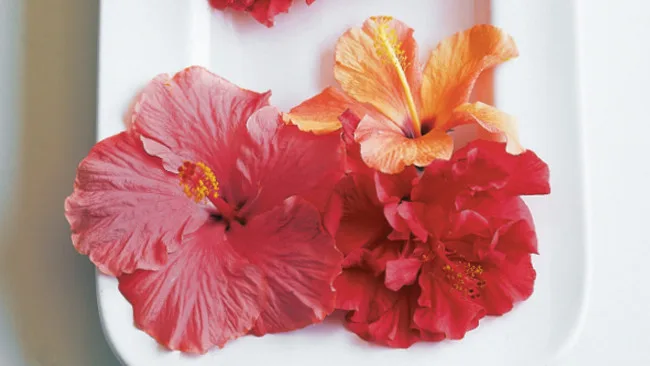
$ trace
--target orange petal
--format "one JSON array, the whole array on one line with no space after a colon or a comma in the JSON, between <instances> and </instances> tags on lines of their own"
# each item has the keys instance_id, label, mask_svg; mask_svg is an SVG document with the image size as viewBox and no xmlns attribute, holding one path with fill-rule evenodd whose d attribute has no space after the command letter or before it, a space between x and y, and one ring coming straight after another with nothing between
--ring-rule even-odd
<instances>
[{"instance_id":1,"label":"orange petal","mask_svg":"<svg viewBox=\"0 0 650 366\"><path fill-rule=\"evenodd\" d=\"M359 124L355 133L355 139L360 145L362 158L367 165L386 174L395 174L400 172L409 165L426 166L436 159L449 159L453 151L453 138L440 130L433 130L421 137L413 139L404 136L398 127L390 122L375 119L367 115Z\"/></svg>"},{"instance_id":2,"label":"orange petal","mask_svg":"<svg viewBox=\"0 0 650 366\"><path fill-rule=\"evenodd\" d=\"M361 104L350 98L343 93L329 86L319 94L303 102L284 115L284 119L286 123L297 125L301 131L309 131L318 134L324 134L335 131L341 128L341 124L339 120L339 116L349 109L357 116L362 117L371 112Z\"/></svg>"},{"instance_id":3,"label":"orange petal","mask_svg":"<svg viewBox=\"0 0 650 366\"><path fill-rule=\"evenodd\" d=\"M335 78L348 95L360 102L370 104L391 120L397 123L407 133L411 128L411 121L410 109L418 109L418 99L421 76L420 66L417 60L417 44L413 37L413 30L403 23L388 17L372 17L365 22L362 29L353 28L340 37L336 49ZM404 79L400 79L400 69ZM413 103L409 104L409 94Z\"/></svg>"},{"instance_id":4,"label":"orange petal","mask_svg":"<svg viewBox=\"0 0 650 366\"><path fill-rule=\"evenodd\" d=\"M421 93L422 103L422 120L436 120L436 127L445 122L455 108L468 101L476 80L483 71L518 56L518 51L512 38L502 30L490 25L477 25L469 29L455 34L440 43L431 54L424 71L423 81Z\"/></svg>"},{"instance_id":5,"label":"orange petal","mask_svg":"<svg viewBox=\"0 0 650 366\"><path fill-rule=\"evenodd\" d=\"M506 151L512 154L518 154L526 151L521 145L518 138L518 130L517 123L514 117L492 106L479 102L475 103L466 103L456 108L451 118L448 123L444 125L445 129L452 128L459 125L476 123L491 135L490 139L498 141L507 140Z\"/></svg>"}]
</instances>

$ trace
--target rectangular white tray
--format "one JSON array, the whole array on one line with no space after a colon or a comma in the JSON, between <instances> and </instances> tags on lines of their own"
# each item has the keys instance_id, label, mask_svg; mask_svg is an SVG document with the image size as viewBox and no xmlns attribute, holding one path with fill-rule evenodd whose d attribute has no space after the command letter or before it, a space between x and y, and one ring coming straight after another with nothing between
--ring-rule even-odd
<instances>
[{"instance_id":1,"label":"rectangular white tray","mask_svg":"<svg viewBox=\"0 0 650 366\"><path fill-rule=\"evenodd\" d=\"M260 338L245 337L202 356L189 356L167 351L133 325L131 307L119 292L114 278L97 274L99 308L107 340L123 363L130 366L277 365L370 365L375 366L416 365L545 365L572 344L580 327L588 286L588 246L585 235L585 216L582 125L579 121L575 49L575 10L573 0L318 0L310 7L297 0L289 15L278 16L276 27L268 30L245 15L210 11L206 0L103 0L101 4L98 138L104 138L123 129L123 118L136 92L158 73L173 73L192 64L203 65L243 87L259 91L273 89L272 103L285 110L332 83L333 49L337 37L351 26L359 26L370 15L392 15L413 27L423 57L444 37L477 23L493 23L514 35L522 57L501 67L490 85L483 85L482 93L499 107L519 118L522 142L546 160L551 168L552 195L545 197L528 199L537 222L541 254L535 261L538 276L535 294L504 317L484 319L478 329L469 333L463 341L418 344L407 350L394 350L368 345L344 329L336 318L300 331Z\"/></svg>"}]
</instances>

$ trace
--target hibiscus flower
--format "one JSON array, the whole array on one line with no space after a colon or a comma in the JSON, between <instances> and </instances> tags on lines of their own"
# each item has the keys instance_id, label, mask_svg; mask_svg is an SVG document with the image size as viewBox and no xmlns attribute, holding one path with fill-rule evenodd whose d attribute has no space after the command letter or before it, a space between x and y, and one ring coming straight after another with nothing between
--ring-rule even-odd
<instances>
[{"instance_id":1,"label":"hibiscus flower","mask_svg":"<svg viewBox=\"0 0 650 366\"><path fill-rule=\"evenodd\" d=\"M480 319L487 315L501 315L511 310L514 304L531 296L536 275L531 262L531 254L537 253L537 243L532 216L520 195L549 194L548 167L531 150L515 156L508 153L504 143L488 141L475 141L454 153L450 160L436 160L421 173L411 166L398 175L387 175L379 172L353 171L338 184L337 191L343 202L343 217L336 238L337 246L344 253L343 272L336 280L337 308L347 310L346 323L348 328L366 340L393 347L405 348L418 341L434 341L463 338L466 332L477 327Z\"/></svg>"},{"instance_id":2,"label":"hibiscus flower","mask_svg":"<svg viewBox=\"0 0 650 366\"><path fill-rule=\"evenodd\" d=\"M248 12L260 23L270 27L274 26L274 20L275 16L281 13L287 13L293 2L293 0L209 0L210 5L216 9L223 10L230 8L237 11L244 11ZM306 0L306 4L310 5L316 0Z\"/></svg>"},{"instance_id":3,"label":"hibiscus flower","mask_svg":"<svg viewBox=\"0 0 650 366\"><path fill-rule=\"evenodd\" d=\"M329 195L341 174L341 156L340 137L336 135L313 135L283 123L279 111L268 105L269 93L262 94L241 89L202 68L190 67L171 77L164 75L156 77L144 90L135 106L131 124L128 130L97 143L79 166L72 195L65 201L65 214L71 226L73 245L103 272L118 277L120 291L133 306L135 324L169 349L200 353L247 333L258 335L294 330L322 320L334 307L333 280L340 271L341 254L334 248L334 240L324 226L321 213L326 210Z\"/></svg>"},{"instance_id":4,"label":"hibiscus flower","mask_svg":"<svg viewBox=\"0 0 650 366\"><path fill-rule=\"evenodd\" d=\"M452 36L441 42L431 54L423 69L417 58L417 44L413 36L413 30L403 23L390 17L383 16L369 18L362 27L349 30L340 38L336 47L334 75L343 92L330 87L291 110L285 117L305 131L328 132L341 128L337 117L348 108L358 115L364 116L353 137L360 143L361 155L366 164L385 173L400 173L407 165L426 166L436 159L448 159L454 150L452 137L446 133L458 125L475 124L483 128L495 139L507 142L507 150L514 154L524 151L518 142L516 123L512 117L489 105L469 102L470 94L481 72L519 55L514 42L505 32L491 25L478 25Z\"/></svg>"}]
</instances>

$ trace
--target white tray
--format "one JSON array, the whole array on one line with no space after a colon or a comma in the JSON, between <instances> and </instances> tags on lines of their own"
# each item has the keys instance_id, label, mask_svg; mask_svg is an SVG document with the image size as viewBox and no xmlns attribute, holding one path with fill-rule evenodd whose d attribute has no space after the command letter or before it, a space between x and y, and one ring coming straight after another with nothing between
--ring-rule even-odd
<instances>
[{"instance_id":1,"label":"white tray","mask_svg":"<svg viewBox=\"0 0 650 366\"><path fill-rule=\"evenodd\" d=\"M506 29L517 40L521 57L502 66L497 72L493 87L483 88L483 93L492 94L496 105L520 118L522 142L546 160L551 168L552 196L528 199L537 222L541 254L535 261L538 277L534 295L502 318L487 318L462 341L418 344L407 350L394 350L366 344L344 328L335 316L322 324L288 334L241 338L203 356L189 356L167 351L133 325L131 305L119 294L116 279L97 275L98 303L107 340L123 363L130 366L275 365L370 365L374 366L419 365L545 365L572 344L581 323L588 285L588 246L585 235L584 175L582 161L582 126L579 121L577 101L574 3L564 0L318 0L310 7L297 0L289 15L278 16L275 28L267 29L243 14L210 12L206 0L103 0L101 6L98 138L104 138L123 129L123 118L136 92L158 73L173 73L192 64L204 65L241 86L258 91L273 89L272 103L285 110L332 83L333 49L337 37L351 26L359 26L370 15L390 14L412 26L423 56L442 38L477 23L490 22Z\"/></svg>"}]
</instances>

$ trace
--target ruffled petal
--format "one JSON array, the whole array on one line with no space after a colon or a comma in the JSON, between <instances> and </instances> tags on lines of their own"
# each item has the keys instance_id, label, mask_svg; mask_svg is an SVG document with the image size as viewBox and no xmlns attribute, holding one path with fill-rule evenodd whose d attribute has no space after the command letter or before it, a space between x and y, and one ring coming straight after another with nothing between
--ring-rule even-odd
<instances>
[{"instance_id":1,"label":"ruffled petal","mask_svg":"<svg viewBox=\"0 0 650 366\"><path fill-rule=\"evenodd\" d=\"M374 119L367 115L360 123L355 133L355 139L361 145L361 157L367 165L383 173L390 174L400 173L408 166L426 166L436 159L449 159L453 151L453 139L443 131L433 130L421 137L415 138L407 138L398 127L387 121Z\"/></svg>"},{"instance_id":2,"label":"ruffled petal","mask_svg":"<svg viewBox=\"0 0 650 366\"><path fill-rule=\"evenodd\" d=\"M377 194L378 199L383 203L398 202L411 199L410 195L413 187L417 182L419 178L419 173L415 167L409 167L399 174L385 174L377 172L374 177Z\"/></svg>"},{"instance_id":3,"label":"ruffled petal","mask_svg":"<svg viewBox=\"0 0 650 366\"><path fill-rule=\"evenodd\" d=\"M272 27L274 24L275 16L281 13L287 13L289 9L293 2L293 0L256 0L250 9L251 14L259 23L263 24L268 27Z\"/></svg>"},{"instance_id":4,"label":"ruffled petal","mask_svg":"<svg viewBox=\"0 0 650 366\"><path fill-rule=\"evenodd\" d=\"M150 141L145 146L148 152L162 158L166 169L175 173L183 161L202 162L211 168L219 181L233 182L229 175L237 160L240 145L246 130L246 123L253 112L268 104L270 92L262 94L242 89L201 67L191 67L179 72L171 78L167 75L161 75L152 80L145 88L135 106L132 127L146 139ZM228 196L226 186L222 195Z\"/></svg>"},{"instance_id":5,"label":"ruffled petal","mask_svg":"<svg viewBox=\"0 0 650 366\"><path fill-rule=\"evenodd\" d=\"M530 255L513 257L499 263L498 265L487 266L481 277L485 284L481 291L481 298L476 302L486 309L488 315L502 315L510 311L513 307L515 303L528 299L533 293L536 274L532 264Z\"/></svg>"},{"instance_id":6,"label":"ruffled petal","mask_svg":"<svg viewBox=\"0 0 650 366\"><path fill-rule=\"evenodd\" d=\"M435 120L435 128L443 125L456 107L468 101L476 80L483 71L517 56L518 52L513 39L503 31L491 25L477 25L469 29L455 34L441 42L431 54L424 71L422 89L422 120Z\"/></svg>"},{"instance_id":7,"label":"ruffled petal","mask_svg":"<svg viewBox=\"0 0 650 366\"><path fill-rule=\"evenodd\" d=\"M354 270L345 270L336 280L335 285L339 298L337 302L339 308L350 311L346 317L346 326L360 337L371 342L399 348L407 348L418 340L419 332L411 327L413 311L417 303L417 291L412 287L404 288L398 292L391 291L386 288L381 280L364 271Z\"/></svg>"},{"instance_id":8,"label":"ruffled petal","mask_svg":"<svg viewBox=\"0 0 650 366\"><path fill-rule=\"evenodd\" d=\"M419 284L422 292L418 300L420 308L415 311L414 321L417 326L431 333L443 333L448 339L462 339L467 332L477 327L480 319L486 314L481 306L466 298L463 292L455 289L447 281L444 274L441 270L430 265L423 269L423 273L419 277Z\"/></svg>"},{"instance_id":9,"label":"ruffled petal","mask_svg":"<svg viewBox=\"0 0 650 366\"><path fill-rule=\"evenodd\" d=\"M417 97L421 80L421 73L417 55L417 44L413 37L413 30L403 23L389 17L372 17L366 21L361 29L353 28L340 37L336 49L336 62L334 70L335 77L343 89L349 96L362 103L368 103L382 113L406 133L412 130L407 99L410 92L415 103L419 103ZM400 79L398 69L402 71L406 82L406 86Z\"/></svg>"},{"instance_id":10,"label":"ruffled petal","mask_svg":"<svg viewBox=\"0 0 650 366\"><path fill-rule=\"evenodd\" d=\"M517 123L514 117L503 112L496 108L480 102L475 103L466 103L459 106L455 109L449 121L440 128L449 129L460 125L469 124L476 124L491 134L495 141L503 142L507 140L506 151L511 154L519 154L525 151L519 141Z\"/></svg>"},{"instance_id":11,"label":"ruffled petal","mask_svg":"<svg viewBox=\"0 0 650 366\"><path fill-rule=\"evenodd\" d=\"M533 151L527 151L518 155L512 155L506 152L505 144L501 143L482 140L472 142L462 149L454 153L452 169L453 179L475 191L500 191L501 195L509 196L546 194L550 193L549 176L549 167Z\"/></svg>"},{"instance_id":12,"label":"ruffled petal","mask_svg":"<svg viewBox=\"0 0 650 366\"><path fill-rule=\"evenodd\" d=\"M241 177L239 184L246 202L239 211L243 217L266 211L283 202L287 198L294 195L301 196L313 203L322 211L327 204L334 187L343 175L343 148L339 134L318 135L301 131L295 126L285 124L282 120L279 111L273 107L264 107L252 115L247 124L247 138L242 145L237 167Z\"/></svg>"},{"instance_id":13,"label":"ruffled petal","mask_svg":"<svg viewBox=\"0 0 650 366\"><path fill-rule=\"evenodd\" d=\"M399 258L399 259L388 261L386 264L385 286L390 290L394 291L398 291L403 287L415 283L418 274L421 267L421 260L414 258Z\"/></svg>"},{"instance_id":14,"label":"ruffled petal","mask_svg":"<svg viewBox=\"0 0 650 366\"><path fill-rule=\"evenodd\" d=\"M334 240L321 224L320 214L311 204L297 197L293 197L284 201L283 205L252 218L245 226L233 225L228 235L229 240L238 252L256 266L266 276L268 304L264 308L251 333L257 335L289 331L322 321L324 317L333 311L335 302L332 286L335 277L340 273L342 256L335 248Z\"/></svg>"},{"instance_id":15,"label":"ruffled petal","mask_svg":"<svg viewBox=\"0 0 650 366\"><path fill-rule=\"evenodd\" d=\"M348 176L342 179L337 188L337 193L341 198L343 202L343 213L340 225L336 237L336 246L345 256L354 251L385 237L390 233L391 229L382 212L381 206L374 194L374 187L371 178L362 175L360 176Z\"/></svg>"},{"instance_id":16,"label":"ruffled petal","mask_svg":"<svg viewBox=\"0 0 650 366\"><path fill-rule=\"evenodd\" d=\"M136 326L170 349L194 353L204 353L214 346L222 347L227 341L246 334L258 317L265 301L266 285L262 273L233 250L227 239L222 224L215 223L204 227L193 235L187 236L178 251L172 254L165 266L155 272L142 270L118 277L120 291L133 306L133 313Z\"/></svg>"},{"instance_id":17,"label":"ruffled petal","mask_svg":"<svg viewBox=\"0 0 650 366\"><path fill-rule=\"evenodd\" d=\"M96 144L85 159L79 165L72 195L65 200L65 215L71 227L73 244L80 253L88 255L90 259L102 272L113 275L132 272L138 269L158 269L166 263L168 252L173 252L180 246L183 236L193 233L206 222L209 214L207 210L186 197L178 183L178 177L164 170L160 160L145 153L141 142L131 133L123 132Z\"/></svg>"},{"instance_id":18,"label":"ruffled petal","mask_svg":"<svg viewBox=\"0 0 650 366\"><path fill-rule=\"evenodd\" d=\"M332 87L328 87L319 94L303 102L299 105L290 110L290 112L284 115L285 121L296 125L303 131L307 131L319 134L328 133L339 130L342 126L340 120L341 115L348 111L361 118L367 114L377 114L343 93Z\"/></svg>"}]
</instances>

